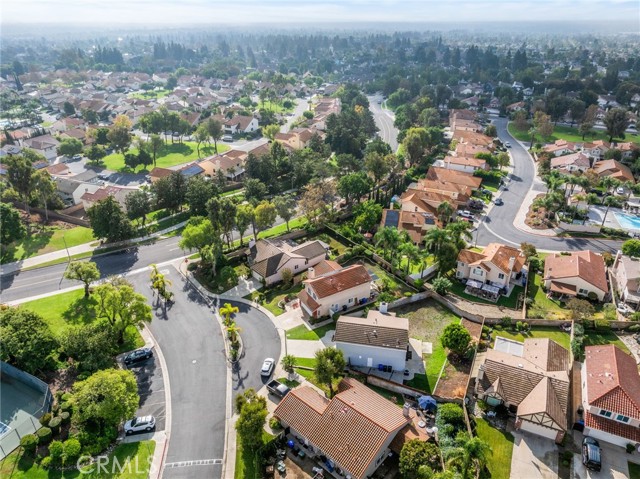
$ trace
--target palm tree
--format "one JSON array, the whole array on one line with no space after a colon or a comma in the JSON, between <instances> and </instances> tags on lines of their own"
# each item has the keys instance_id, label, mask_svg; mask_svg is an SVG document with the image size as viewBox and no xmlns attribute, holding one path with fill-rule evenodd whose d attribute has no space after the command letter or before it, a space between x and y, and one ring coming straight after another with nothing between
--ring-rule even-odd
<instances>
[{"instance_id":1,"label":"palm tree","mask_svg":"<svg viewBox=\"0 0 640 479\"><path fill-rule=\"evenodd\" d=\"M579 204L584 201L586 201L587 195L580 193L582 194L579 194L575 195L575 199L577 203L578 204ZM576 206L572 213L572 221L573 221L575 217L575 214L579 208Z\"/></svg>"},{"instance_id":2,"label":"palm tree","mask_svg":"<svg viewBox=\"0 0 640 479\"><path fill-rule=\"evenodd\" d=\"M543 179L547 187L549 192L554 192L558 191L562 184L565 183L565 179L563 175L562 175L556 171L553 171Z\"/></svg>"},{"instance_id":3,"label":"palm tree","mask_svg":"<svg viewBox=\"0 0 640 479\"><path fill-rule=\"evenodd\" d=\"M443 226L445 226L450 220L454 212L452 205L448 201L444 201L438 205L437 210L437 215Z\"/></svg>"},{"instance_id":4,"label":"palm tree","mask_svg":"<svg viewBox=\"0 0 640 479\"><path fill-rule=\"evenodd\" d=\"M241 332L241 328L238 327L235 322L231 321L226 327L226 331L228 335L228 336L232 343L235 343L237 339L237 335Z\"/></svg>"},{"instance_id":5,"label":"palm tree","mask_svg":"<svg viewBox=\"0 0 640 479\"><path fill-rule=\"evenodd\" d=\"M294 369L294 368L296 364L296 360L295 356L291 355L285 355L281 360L281 364L284 370L289 374L293 374L295 370Z\"/></svg>"},{"instance_id":6,"label":"palm tree","mask_svg":"<svg viewBox=\"0 0 640 479\"><path fill-rule=\"evenodd\" d=\"M586 195L587 209L587 218L590 211L590 206L597 203L599 199L597 195L593 193L590 193ZM586 217L583 223L583 225L586 221Z\"/></svg>"},{"instance_id":7,"label":"palm tree","mask_svg":"<svg viewBox=\"0 0 640 479\"><path fill-rule=\"evenodd\" d=\"M601 222L601 227L604 226L609 209L611 206L616 204L617 200L613 196L609 196L605 198L603 204L607 207L604 214L602 224Z\"/></svg>"},{"instance_id":8,"label":"palm tree","mask_svg":"<svg viewBox=\"0 0 640 479\"><path fill-rule=\"evenodd\" d=\"M609 193L614 189L620 186L621 182L615 178L614 178L610 176L606 176L601 180L600 184L603 188L604 187L606 192Z\"/></svg>"},{"instance_id":9,"label":"palm tree","mask_svg":"<svg viewBox=\"0 0 640 479\"><path fill-rule=\"evenodd\" d=\"M400 236L397 229L389 227L384 227L378 231L374 237L376 248L382 245L383 251L383 256L387 257L386 256L389 249L396 249L400 242Z\"/></svg>"},{"instance_id":10,"label":"palm tree","mask_svg":"<svg viewBox=\"0 0 640 479\"><path fill-rule=\"evenodd\" d=\"M410 242L402 244L399 249L400 253L407 259L406 275L409 275L411 265L419 262L420 258L420 251L417 246Z\"/></svg>"},{"instance_id":11,"label":"palm tree","mask_svg":"<svg viewBox=\"0 0 640 479\"><path fill-rule=\"evenodd\" d=\"M630 181L625 181L622 185L625 189L627 191L626 200L624 201L628 201L633 191L633 187L635 186L634 182Z\"/></svg>"},{"instance_id":12,"label":"palm tree","mask_svg":"<svg viewBox=\"0 0 640 479\"><path fill-rule=\"evenodd\" d=\"M425 244L428 250L437 255L443 245L451 240L449 232L443 229L435 228L429 230L425 238Z\"/></svg>"},{"instance_id":13,"label":"palm tree","mask_svg":"<svg viewBox=\"0 0 640 479\"><path fill-rule=\"evenodd\" d=\"M485 467L492 452L490 445L478 437L469 438L466 434L460 434L457 439L459 446L454 449L450 452L447 464L457 468L462 473L462 479L469 479L476 476L475 472L481 470Z\"/></svg>"},{"instance_id":14,"label":"palm tree","mask_svg":"<svg viewBox=\"0 0 640 479\"><path fill-rule=\"evenodd\" d=\"M466 221L457 221L451 223L447 225L446 230L450 235L452 239L456 244L459 249L463 249L466 245L466 240L470 241L473 237L471 232L472 224Z\"/></svg>"},{"instance_id":15,"label":"palm tree","mask_svg":"<svg viewBox=\"0 0 640 479\"><path fill-rule=\"evenodd\" d=\"M231 303L225 303L222 308L219 309L219 313L223 316L225 325L229 325L231 321L231 317L239 312L239 308L230 304Z\"/></svg>"}]
</instances>

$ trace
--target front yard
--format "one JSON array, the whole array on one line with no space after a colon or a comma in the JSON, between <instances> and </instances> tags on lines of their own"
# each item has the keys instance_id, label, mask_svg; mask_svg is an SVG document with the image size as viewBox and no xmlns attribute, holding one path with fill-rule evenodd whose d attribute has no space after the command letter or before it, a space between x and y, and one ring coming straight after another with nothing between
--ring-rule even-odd
<instances>
[{"instance_id":1,"label":"front yard","mask_svg":"<svg viewBox=\"0 0 640 479\"><path fill-rule=\"evenodd\" d=\"M408 384L413 387L417 387L428 392L432 392L435 386L447 356L446 352L440 342L440 336L447 325L461 320L450 311L434 301L428 300L399 308L394 310L399 317L407 317L409 321L409 336L418 340L432 343L432 353L424 355L426 370L426 378L417 378Z\"/></svg>"},{"instance_id":2,"label":"front yard","mask_svg":"<svg viewBox=\"0 0 640 479\"><path fill-rule=\"evenodd\" d=\"M309 330L305 324L300 325L288 330L286 334L287 339L298 340L307 340L314 341L322 339L326 334L328 332L336 329L336 323L333 321L330 323L315 329Z\"/></svg>"},{"instance_id":3,"label":"front yard","mask_svg":"<svg viewBox=\"0 0 640 479\"><path fill-rule=\"evenodd\" d=\"M491 479L509 479L511 470L511 466L514 438L511 433L504 431L504 432L492 427L488 422L480 418L476 418L476 435L491 446L492 454L487 466L489 470Z\"/></svg>"},{"instance_id":4,"label":"front yard","mask_svg":"<svg viewBox=\"0 0 640 479\"><path fill-rule=\"evenodd\" d=\"M18 261L51 252L61 250L65 248L65 241L67 247L71 247L90 242L94 240L92 229L79 226L66 228L59 226L46 226L41 229L35 224L31 235L18 242L10 244L0 259L1 264L9 262Z\"/></svg>"}]
</instances>

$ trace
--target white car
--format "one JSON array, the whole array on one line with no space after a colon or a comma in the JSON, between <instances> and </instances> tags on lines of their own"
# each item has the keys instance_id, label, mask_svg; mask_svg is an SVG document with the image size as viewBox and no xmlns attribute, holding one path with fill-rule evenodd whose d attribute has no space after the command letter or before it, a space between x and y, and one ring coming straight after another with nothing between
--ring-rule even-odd
<instances>
[{"instance_id":1,"label":"white car","mask_svg":"<svg viewBox=\"0 0 640 479\"><path fill-rule=\"evenodd\" d=\"M511 146L510 141L509 143L508 141L504 143L504 146L507 148L511 148Z\"/></svg>"},{"instance_id":2,"label":"white car","mask_svg":"<svg viewBox=\"0 0 640 479\"><path fill-rule=\"evenodd\" d=\"M624 195L626 194L625 189L624 187L619 187L616 189L616 193L619 195Z\"/></svg>"},{"instance_id":3,"label":"white car","mask_svg":"<svg viewBox=\"0 0 640 479\"><path fill-rule=\"evenodd\" d=\"M471 211L467 210L463 210L458 212L458 215L464 218L473 219L474 217L473 213Z\"/></svg>"},{"instance_id":4,"label":"white car","mask_svg":"<svg viewBox=\"0 0 640 479\"><path fill-rule=\"evenodd\" d=\"M265 376L266 377L270 376L274 368L275 362L276 361L272 358L266 358L263 363L261 370L261 376Z\"/></svg>"},{"instance_id":5,"label":"white car","mask_svg":"<svg viewBox=\"0 0 640 479\"><path fill-rule=\"evenodd\" d=\"M126 435L132 434L136 432L148 432L154 429L156 424L156 420L154 416L148 415L150 416L136 417L131 420L127 421L124 425L124 430Z\"/></svg>"}]
</instances>

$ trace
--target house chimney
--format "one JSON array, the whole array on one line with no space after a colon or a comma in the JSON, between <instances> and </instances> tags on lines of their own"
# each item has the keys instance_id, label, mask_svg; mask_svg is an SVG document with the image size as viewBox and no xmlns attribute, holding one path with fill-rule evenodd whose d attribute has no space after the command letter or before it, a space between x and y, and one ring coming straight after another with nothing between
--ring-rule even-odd
<instances>
[{"instance_id":1,"label":"house chimney","mask_svg":"<svg viewBox=\"0 0 640 479\"><path fill-rule=\"evenodd\" d=\"M405 402L403 406L403 416L407 418L411 417L410 416L410 404Z\"/></svg>"},{"instance_id":2,"label":"house chimney","mask_svg":"<svg viewBox=\"0 0 640 479\"><path fill-rule=\"evenodd\" d=\"M379 306L379 312L383 314L387 314L388 308L388 303L386 302L381 302Z\"/></svg>"},{"instance_id":3,"label":"house chimney","mask_svg":"<svg viewBox=\"0 0 640 479\"><path fill-rule=\"evenodd\" d=\"M514 268L516 258L514 257L510 257L509 260L509 269L512 270L513 270L513 266Z\"/></svg>"},{"instance_id":4,"label":"house chimney","mask_svg":"<svg viewBox=\"0 0 640 479\"><path fill-rule=\"evenodd\" d=\"M315 271L313 267L309 267L308 270L307 279L314 279L315 277Z\"/></svg>"}]
</instances>

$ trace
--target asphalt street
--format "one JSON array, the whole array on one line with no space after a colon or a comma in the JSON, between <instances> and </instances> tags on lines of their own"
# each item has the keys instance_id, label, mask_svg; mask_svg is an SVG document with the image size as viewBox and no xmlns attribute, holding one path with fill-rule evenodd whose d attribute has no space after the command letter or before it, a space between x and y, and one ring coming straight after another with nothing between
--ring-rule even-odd
<instances>
[{"instance_id":1,"label":"asphalt street","mask_svg":"<svg viewBox=\"0 0 640 479\"><path fill-rule=\"evenodd\" d=\"M156 419L156 431L163 431L165 428L166 415L165 417L165 388L161 365L155 353L154 356L141 363L126 367L133 372L136 377L140 399L139 407L136 416L140 417L148 415L153 415ZM148 434L152 436L153 432ZM156 352L154 347L153 351Z\"/></svg>"},{"instance_id":2,"label":"asphalt street","mask_svg":"<svg viewBox=\"0 0 640 479\"><path fill-rule=\"evenodd\" d=\"M492 242L500 242L517 246L526 241L534 244L538 249L563 251L588 249L596 251L618 251L622 242L610 240L574 238L561 238L536 235L520 230L514 226L514 220L523 201L532 185L538 191L545 193L545 187L541 184L534 184L536 170L532 158L524 148L507 132L507 118L497 118L492 121L496 126L500 139L510 142L512 146L510 150L514 168L510 176L511 180L508 186L508 190L500 193L505 205L493 207L489 213L480 224L476 233L478 245L486 245Z\"/></svg>"},{"instance_id":3,"label":"asphalt street","mask_svg":"<svg viewBox=\"0 0 640 479\"><path fill-rule=\"evenodd\" d=\"M221 330L210 307L196 290L186 282L180 273L172 265L159 268L172 283L170 289L175 295L173 304L165 308L162 303L157 302L150 289L148 271L129 276L136 289L147 297L153 308L154 316L149 328L162 350L166 362L171 394L171 429L163 477L171 479L221 478L225 440L226 391L227 367Z\"/></svg>"},{"instance_id":4,"label":"asphalt street","mask_svg":"<svg viewBox=\"0 0 640 479\"><path fill-rule=\"evenodd\" d=\"M379 129L378 135L390 145L393 152L397 150L398 146L397 137L398 131L394 126L394 119L391 113L387 110L383 109L381 103L377 103L383 99L381 95L368 96L368 98L370 105L370 109L373 115L376 125Z\"/></svg>"},{"instance_id":5,"label":"asphalt street","mask_svg":"<svg viewBox=\"0 0 640 479\"><path fill-rule=\"evenodd\" d=\"M243 303L230 301L230 303L239 308L239 312L235 316L235 322L241 329L240 333L243 344L243 355L239 361L232 370L232 393L234 397L245 390L251 388L257 391L273 377L268 378L260 376L260 369L265 358L274 358L277 362L281 354L280 339L277 331L270 319L262 312ZM221 306L228 301L221 301Z\"/></svg>"}]
</instances>

